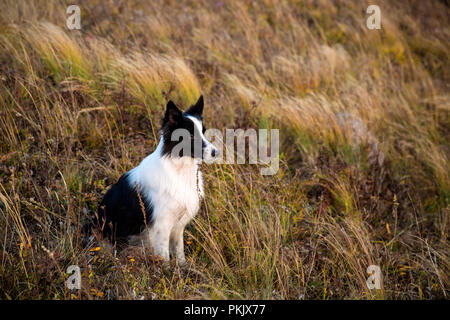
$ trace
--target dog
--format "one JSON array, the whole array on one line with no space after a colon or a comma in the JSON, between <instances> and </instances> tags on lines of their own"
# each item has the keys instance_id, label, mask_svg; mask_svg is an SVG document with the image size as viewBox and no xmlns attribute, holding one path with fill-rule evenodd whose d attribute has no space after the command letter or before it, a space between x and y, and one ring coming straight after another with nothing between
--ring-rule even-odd
<instances>
[{"instance_id":1,"label":"dog","mask_svg":"<svg viewBox=\"0 0 450 320\"><path fill-rule=\"evenodd\" d=\"M165 261L169 261L170 255L174 256L180 265L186 263L183 241L183 233L186 226L196 215L199 210L200 202L204 195L202 174L200 170L200 162L204 160L214 161L218 154L218 150L204 136L203 114L204 102L202 95L196 103L183 113L171 100L167 103L160 136L160 140L155 151L142 160L138 166L125 173L105 194L98 208L93 224L99 229L104 239L110 239L114 244L118 242L132 244L140 243L151 248L154 254L160 256ZM181 144L185 147L180 149Z\"/></svg>"}]
</instances>

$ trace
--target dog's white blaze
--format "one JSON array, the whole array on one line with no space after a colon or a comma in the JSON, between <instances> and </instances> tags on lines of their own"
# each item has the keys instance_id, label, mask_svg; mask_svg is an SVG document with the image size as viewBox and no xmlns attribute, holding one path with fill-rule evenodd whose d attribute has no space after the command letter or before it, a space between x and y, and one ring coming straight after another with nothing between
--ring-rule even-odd
<instances>
[{"instance_id":1,"label":"dog's white blaze","mask_svg":"<svg viewBox=\"0 0 450 320\"><path fill-rule=\"evenodd\" d=\"M190 115L186 115L186 117L192 121L200 134L200 135L202 139L205 143L209 143L210 142L206 140L205 135L204 137L202 130L203 132L203 126L201 121L200 121L196 118Z\"/></svg>"},{"instance_id":2,"label":"dog's white blaze","mask_svg":"<svg viewBox=\"0 0 450 320\"><path fill-rule=\"evenodd\" d=\"M217 153L217 150L212 143L207 140L203 133L203 126L201 121L194 117L189 115L185 116L190 119L194 124L198 130L202 139L206 146L204 149L203 157L207 160L211 160L212 156L211 157L211 153L214 149Z\"/></svg>"}]
</instances>

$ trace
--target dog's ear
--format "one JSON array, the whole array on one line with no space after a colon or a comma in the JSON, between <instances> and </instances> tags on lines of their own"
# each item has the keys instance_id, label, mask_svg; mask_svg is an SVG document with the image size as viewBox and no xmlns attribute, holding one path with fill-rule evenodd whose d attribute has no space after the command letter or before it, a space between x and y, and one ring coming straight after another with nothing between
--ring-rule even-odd
<instances>
[{"instance_id":1,"label":"dog's ear","mask_svg":"<svg viewBox=\"0 0 450 320\"><path fill-rule=\"evenodd\" d=\"M173 101L170 100L167 104L166 109L165 116L163 120L164 123L168 123L175 124L179 122L182 118L182 111L175 105Z\"/></svg>"},{"instance_id":2,"label":"dog's ear","mask_svg":"<svg viewBox=\"0 0 450 320\"><path fill-rule=\"evenodd\" d=\"M204 107L204 102L202 94L196 103L196 104L190 107L186 112L187 113L194 116L198 116L198 117L202 118L203 109Z\"/></svg>"}]
</instances>

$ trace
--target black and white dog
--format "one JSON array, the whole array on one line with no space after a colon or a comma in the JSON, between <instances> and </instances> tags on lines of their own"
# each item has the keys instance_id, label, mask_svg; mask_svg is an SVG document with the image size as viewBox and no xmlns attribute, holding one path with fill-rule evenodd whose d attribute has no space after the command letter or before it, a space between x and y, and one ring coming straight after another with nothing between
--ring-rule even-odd
<instances>
[{"instance_id":1,"label":"black and white dog","mask_svg":"<svg viewBox=\"0 0 450 320\"><path fill-rule=\"evenodd\" d=\"M218 150L204 137L203 114L204 101L202 95L196 103L183 113L172 101L168 102L162 123L161 138L155 151L148 156L136 167L124 174L115 185L108 190L99 206L97 215L94 219L94 223L100 230L104 238L111 239L115 242L141 243L153 249L153 253L161 256L164 261L169 261L169 253L176 257L179 264L185 263L185 259L183 243L183 232L186 225L192 220L199 210L200 199L204 194L199 163L203 160L211 160L217 156ZM181 142L189 148L179 149ZM180 131L188 134L175 134Z\"/></svg>"}]
</instances>

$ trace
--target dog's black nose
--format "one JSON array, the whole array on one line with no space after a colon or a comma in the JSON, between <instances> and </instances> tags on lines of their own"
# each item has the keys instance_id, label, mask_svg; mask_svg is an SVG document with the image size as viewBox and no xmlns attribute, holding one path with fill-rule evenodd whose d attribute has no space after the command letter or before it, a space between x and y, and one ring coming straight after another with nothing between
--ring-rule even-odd
<instances>
[{"instance_id":1,"label":"dog's black nose","mask_svg":"<svg viewBox=\"0 0 450 320\"><path fill-rule=\"evenodd\" d=\"M215 157L218 153L219 152L215 149L214 148L211 152L212 157Z\"/></svg>"}]
</instances>

